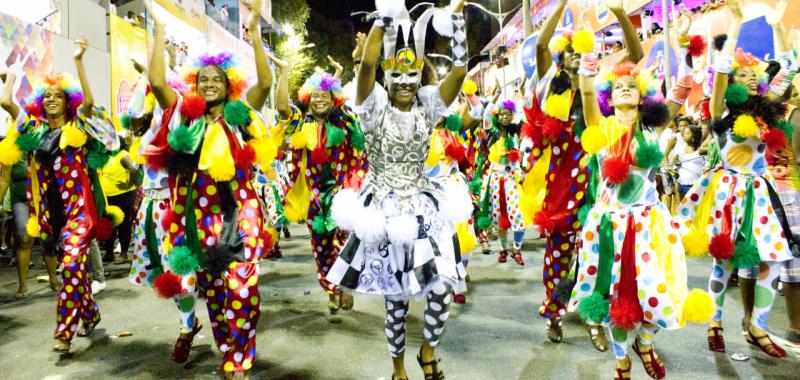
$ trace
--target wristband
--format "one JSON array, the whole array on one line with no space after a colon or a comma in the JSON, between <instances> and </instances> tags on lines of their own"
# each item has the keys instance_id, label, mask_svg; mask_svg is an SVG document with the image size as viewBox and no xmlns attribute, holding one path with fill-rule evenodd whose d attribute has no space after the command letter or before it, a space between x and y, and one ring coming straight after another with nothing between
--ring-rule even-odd
<instances>
[{"instance_id":1,"label":"wristband","mask_svg":"<svg viewBox=\"0 0 800 380\"><path fill-rule=\"evenodd\" d=\"M714 67L716 73L725 74L730 74L732 69L733 62L733 58L728 52L722 52L716 59Z\"/></svg>"},{"instance_id":2,"label":"wristband","mask_svg":"<svg viewBox=\"0 0 800 380\"><path fill-rule=\"evenodd\" d=\"M580 67L578 71L579 75L587 77L595 77L598 73L598 67L599 67L596 55L593 53L582 53L580 61Z\"/></svg>"},{"instance_id":3,"label":"wristband","mask_svg":"<svg viewBox=\"0 0 800 380\"><path fill-rule=\"evenodd\" d=\"M451 17L453 25L453 36L452 40L453 64L454 67L463 67L467 65L467 38L465 28L465 20L462 13L453 13Z\"/></svg>"}]
</instances>

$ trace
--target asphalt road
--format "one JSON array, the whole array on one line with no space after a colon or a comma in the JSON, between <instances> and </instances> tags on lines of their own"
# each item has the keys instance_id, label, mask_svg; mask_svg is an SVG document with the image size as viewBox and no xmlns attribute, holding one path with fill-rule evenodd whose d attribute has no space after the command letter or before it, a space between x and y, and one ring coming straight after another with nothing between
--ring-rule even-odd
<instances>
[{"instance_id":1,"label":"asphalt road","mask_svg":"<svg viewBox=\"0 0 800 380\"><path fill-rule=\"evenodd\" d=\"M45 283L29 282L31 298L15 302L16 273L13 268L0 267L0 379L168 379L179 378L216 379L220 356L214 346L203 301L198 304L198 314L206 327L196 339L191 357L186 365L174 365L168 358L177 335L178 312L171 301L156 298L150 289L138 287L127 282L127 267L112 266L107 289L97 296L103 320L90 338L75 338L70 356L61 356L51 351L56 299ZM613 374L613 355L595 351L576 315L566 319L563 343L553 344L546 338L545 321L535 313L544 293L541 280L543 241L528 239L524 253L526 267L496 263L496 256L473 255L470 265L471 282L467 305L454 305L443 341L437 351L448 379L610 379ZM296 225L293 238L283 243L284 259L261 264L262 315L258 327L256 360L251 376L256 379L390 379L391 368L383 333L383 301L379 298L356 296L355 310L330 316L326 310L327 298L317 283L306 230ZM750 348L738 331L742 312L737 288L726 299L725 323L728 353L716 355L706 349L706 326L693 324L679 331L661 331L654 344L667 366L668 379L798 379L800 349L794 348L789 359L775 360ZM408 330L406 365L412 380L424 378L414 358L420 345L422 304L413 302ZM690 287L705 287L711 262L709 258L689 260ZM778 297L770 321L771 330L780 336L787 325L785 299ZM634 379L648 378L637 358L632 359ZM734 361L729 357L736 352L751 356L747 362ZM31 270L31 277L43 273L37 255L33 257L39 268ZM120 332L131 332L131 337L117 337Z\"/></svg>"}]
</instances>

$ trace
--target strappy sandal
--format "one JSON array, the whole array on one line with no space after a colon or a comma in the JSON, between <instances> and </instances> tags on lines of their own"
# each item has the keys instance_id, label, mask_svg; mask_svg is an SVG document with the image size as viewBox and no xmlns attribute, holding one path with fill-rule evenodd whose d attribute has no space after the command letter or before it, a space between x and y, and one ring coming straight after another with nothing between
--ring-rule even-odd
<instances>
[{"instance_id":1,"label":"strappy sandal","mask_svg":"<svg viewBox=\"0 0 800 380\"><path fill-rule=\"evenodd\" d=\"M724 338L722 333L723 331L723 327L716 327L712 326L708 328L708 333L713 334L707 336L709 350L714 352L718 352L722 353L726 351Z\"/></svg>"},{"instance_id":2,"label":"strappy sandal","mask_svg":"<svg viewBox=\"0 0 800 380\"><path fill-rule=\"evenodd\" d=\"M514 251L513 249L511 256L512 258L518 265L523 266L525 265L521 255L521 251L516 249Z\"/></svg>"},{"instance_id":3,"label":"strappy sandal","mask_svg":"<svg viewBox=\"0 0 800 380\"><path fill-rule=\"evenodd\" d=\"M787 355L786 351L772 341L768 334L764 334L763 336L757 337L748 329L747 331L746 340L749 344L759 348L763 352L771 357L780 358L786 357ZM765 338L769 341L769 345L765 346L761 345L758 341ZM767 347L771 348L774 351L770 352Z\"/></svg>"},{"instance_id":4,"label":"strappy sandal","mask_svg":"<svg viewBox=\"0 0 800 380\"><path fill-rule=\"evenodd\" d=\"M499 252L498 263L506 263L507 261L508 252L506 250L502 250L500 251Z\"/></svg>"},{"instance_id":5,"label":"strappy sandal","mask_svg":"<svg viewBox=\"0 0 800 380\"><path fill-rule=\"evenodd\" d=\"M340 308L340 303L341 303L339 295L334 295L333 299L329 299L328 306L330 314L333 315L337 314Z\"/></svg>"},{"instance_id":6,"label":"strappy sandal","mask_svg":"<svg viewBox=\"0 0 800 380\"><path fill-rule=\"evenodd\" d=\"M88 337L100 322L101 318L97 318L97 320L96 321L87 323L88 322L83 322L81 328L77 331L76 335L80 337Z\"/></svg>"},{"instance_id":7,"label":"strappy sandal","mask_svg":"<svg viewBox=\"0 0 800 380\"><path fill-rule=\"evenodd\" d=\"M590 335L590 339L595 349L601 352L606 352L608 349L608 342L607 338L605 334L605 330L599 325L591 325L584 323L585 328L586 328Z\"/></svg>"},{"instance_id":8,"label":"strappy sandal","mask_svg":"<svg viewBox=\"0 0 800 380\"><path fill-rule=\"evenodd\" d=\"M640 349L639 342L638 338L634 341L633 348L634 350L641 360L646 371L649 376L654 379L663 379L666 374L665 366L658 356L656 356L654 349L651 344L650 347L647 351L643 352ZM643 357L646 353L649 357L650 361L645 363Z\"/></svg>"},{"instance_id":9,"label":"strappy sandal","mask_svg":"<svg viewBox=\"0 0 800 380\"><path fill-rule=\"evenodd\" d=\"M201 330L203 326L199 324L199 320L196 320L195 325L193 329L190 333L186 334L180 334L175 344L174 348L170 357L170 360L176 363L183 363L187 361L191 350L193 339L197 333Z\"/></svg>"},{"instance_id":10,"label":"strappy sandal","mask_svg":"<svg viewBox=\"0 0 800 380\"><path fill-rule=\"evenodd\" d=\"M614 380L630 380L631 378L631 374L632 364L630 358L626 355L626 359L628 363L628 368L626 369L622 369L618 367L617 368L615 364L615 373Z\"/></svg>"},{"instance_id":11,"label":"strappy sandal","mask_svg":"<svg viewBox=\"0 0 800 380\"><path fill-rule=\"evenodd\" d=\"M71 345L70 342L65 340L61 338L56 338L54 343L53 350L54 351L61 353L68 353Z\"/></svg>"},{"instance_id":12,"label":"strappy sandal","mask_svg":"<svg viewBox=\"0 0 800 380\"><path fill-rule=\"evenodd\" d=\"M445 380L445 378L442 370L438 368L439 362L442 360L437 358L436 360L429 362L423 362L421 355L421 349L420 352L417 356L417 360L421 368L422 368L425 380ZM427 366L431 368L431 374L425 374L424 372Z\"/></svg>"},{"instance_id":13,"label":"strappy sandal","mask_svg":"<svg viewBox=\"0 0 800 380\"><path fill-rule=\"evenodd\" d=\"M352 293L344 291L343 290L339 297L341 310L350 310L353 308L354 304L354 298Z\"/></svg>"},{"instance_id":14,"label":"strappy sandal","mask_svg":"<svg viewBox=\"0 0 800 380\"><path fill-rule=\"evenodd\" d=\"M551 342L558 343L562 342L563 336L563 331L562 322L561 318L551 318L547 320L547 334L548 338Z\"/></svg>"},{"instance_id":15,"label":"strappy sandal","mask_svg":"<svg viewBox=\"0 0 800 380\"><path fill-rule=\"evenodd\" d=\"M484 242L486 241L480 243L482 249L482 253L485 255L490 255L491 253L491 249L488 243L488 242Z\"/></svg>"}]
</instances>

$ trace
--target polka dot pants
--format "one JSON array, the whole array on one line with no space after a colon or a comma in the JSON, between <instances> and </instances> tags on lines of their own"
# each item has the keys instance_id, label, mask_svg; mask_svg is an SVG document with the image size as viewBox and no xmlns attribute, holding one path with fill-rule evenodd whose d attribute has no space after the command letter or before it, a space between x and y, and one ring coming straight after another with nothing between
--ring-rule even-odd
<instances>
[{"instance_id":1,"label":"polka dot pants","mask_svg":"<svg viewBox=\"0 0 800 380\"><path fill-rule=\"evenodd\" d=\"M450 288L440 283L435 286L427 296L424 314L424 321L423 338L432 347L436 347L444 331L444 325L449 316L449 307L451 299ZM385 331L387 339L389 352L392 357L398 357L403 356L405 349L406 325L409 306L408 300L396 301L385 299L386 308Z\"/></svg>"},{"instance_id":2,"label":"polka dot pants","mask_svg":"<svg viewBox=\"0 0 800 380\"><path fill-rule=\"evenodd\" d=\"M254 360L256 351L256 328L260 313L260 296L258 288L258 278L259 272L257 263L243 262L233 262L226 273L215 275L203 272L198 272L199 285L205 290L208 312L216 345L223 355L222 368L225 372L238 372L250 369Z\"/></svg>"},{"instance_id":3,"label":"polka dot pants","mask_svg":"<svg viewBox=\"0 0 800 380\"><path fill-rule=\"evenodd\" d=\"M562 316L566 313L566 305L556 300L556 291L558 284L566 278L569 274L571 261L576 249L575 239L576 233L573 231L566 232L562 231L553 231L546 237L543 273L543 281L545 288L545 293L546 297L540 306L539 311L539 315L546 318L550 318Z\"/></svg>"},{"instance_id":4,"label":"polka dot pants","mask_svg":"<svg viewBox=\"0 0 800 380\"><path fill-rule=\"evenodd\" d=\"M639 325L637 330L629 331L621 328L613 327L609 328L614 353L616 360L623 360L626 358L628 349L633 342L634 337L638 339L640 344L647 346L652 344L654 336L658 332L659 328L654 325L644 323Z\"/></svg>"},{"instance_id":5,"label":"polka dot pants","mask_svg":"<svg viewBox=\"0 0 800 380\"><path fill-rule=\"evenodd\" d=\"M757 274L755 289L754 307L752 311L752 323L759 328L766 330L771 308L776 296L778 279L781 265L779 262L765 261L757 267L739 271L739 275L745 278L750 278L747 273ZM722 319L722 312L729 279L734 269L730 261L714 259L712 270L709 281L709 292L714 300L715 308L714 321L720 322Z\"/></svg>"},{"instance_id":6,"label":"polka dot pants","mask_svg":"<svg viewBox=\"0 0 800 380\"><path fill-rule=\"evenodd\" d=\"M313 220L321 211L312 199L308 214L307 224L311 237L312 253L317 266L317 276L320 286L329 294L341 294L340 288L327 280L326 276L337 257L341 248L346 241L347 233L337 229L326 234L320 234L313 231L312 226Z\"/></svg>"}]
</instances>

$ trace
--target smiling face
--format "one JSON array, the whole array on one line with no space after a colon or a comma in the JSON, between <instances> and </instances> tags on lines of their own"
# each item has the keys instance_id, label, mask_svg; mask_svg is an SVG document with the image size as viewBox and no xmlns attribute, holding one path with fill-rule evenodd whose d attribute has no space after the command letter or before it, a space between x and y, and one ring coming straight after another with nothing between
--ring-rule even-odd
<instances>
[{"instance_id":1,"label":"smiling face","mask_svg":"<svg viewBox=\"0 0 800 380\"><path fill-rule=\"evenodd\" d=\"M228 94L228 81L226 75L218 66L212 65L207 65L198 72L197 79L197 92L206 102L210 106L222 103L227 100Z\"/></svg>"},{"instance_id":2,"label":"smiling face","mask_svg":"<svg viewBox=\"0 0 800 380\"><path fill-rule=\"evenodd\" d=\"M504 108L499 111L497 115L497 119L499 124L504 127L510 125L513 119L513 115L511 111L505 108Z\"/></svg>"},{"instance_id":3,"label":"smiling face","mask_svg":"<svg viewBox=\"0 0 800 380\"><path fill-rule=\"evenodd\" d=\"M59 117L64 115L66 111L66 101L67 101L65 92L58 86L53 85L47 88L44 94L43 102L42 102L45 113L48 118L53 117Z\"/></svg>"},{"instance_id":4,"label":"smiling face","mask_svg":"<svg viewBox=\"0 0 800 380\"><path fill-rule=\"evenodd\" d=\"M749 67L743 67L735 71L733 78L734 82L742 85L746 87L749 91L750 95L758 95L758 78L755 71Z\"/></svg>"},{"instance_id":5,"label":"smiling face","mask_svg":"<svg viewBox=\"0 0 800 380\"><path fill-rule=\"evenodd\" d=\"M314 90L310 97L310 103L309 105L311 110L314 115L318 115L320 116L327 115L331 108L333 103L332 96L330 91L318 90Z\"/></svg>"},{"instance_id":6,"label":"smiling face","mask_svg":"<svg viewBox=\"0 0 800 380\"><path fill-rule=\"evenodd\" d=\"M389 88L389 97L395 107L402 108L409 106L412 102L415 95L420 85L421 78L422 76L420 70L409 70L407 71L392 71L387 73L387 84Z\"/></svg>"},{"instance_id":7,"label":"smiling face","mask_svg":"<svg viewBox=\"0 0 800 380\"><path fill-rule=\"evenodd\" d=\"M641 97L636 80L633 76L627 75L615 79L612 83L611 106L616 108L623 107L637 107L640 103Z\"/></svg>"}]
</instances>

